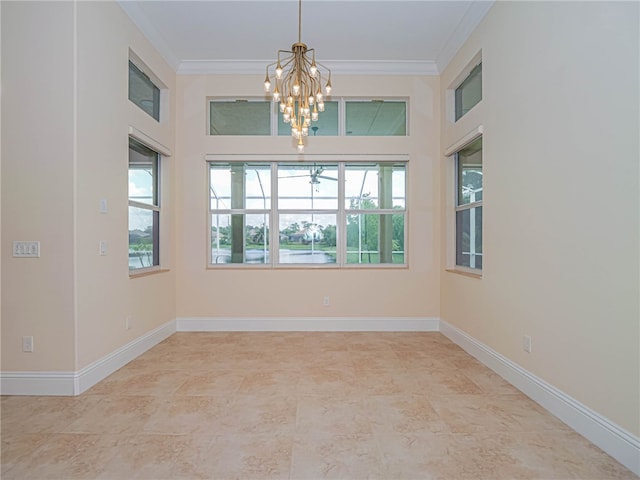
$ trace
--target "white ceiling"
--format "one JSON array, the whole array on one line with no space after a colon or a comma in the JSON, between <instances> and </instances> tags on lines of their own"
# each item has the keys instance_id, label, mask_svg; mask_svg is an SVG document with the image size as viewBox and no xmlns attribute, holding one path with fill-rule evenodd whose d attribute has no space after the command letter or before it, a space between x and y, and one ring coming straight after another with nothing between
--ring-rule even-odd
<instances>
[{"instance_id":1,"label":"white ceiling","mask_svg":"<svg viewBox=\"0 0 640 480\"><path fill-rule=\"evenodd\" d=\"M493 4L493 0L302 0L302 42L316 49L316 59L337 73L390 74L439 74ZM174 0L118 0L123 9L175 70L179 73L263 73L266 64L274 61L278 49L288 50L298 39L298 2L294 0L210 0L206 1Z\"/></svg>"}]
</instances>

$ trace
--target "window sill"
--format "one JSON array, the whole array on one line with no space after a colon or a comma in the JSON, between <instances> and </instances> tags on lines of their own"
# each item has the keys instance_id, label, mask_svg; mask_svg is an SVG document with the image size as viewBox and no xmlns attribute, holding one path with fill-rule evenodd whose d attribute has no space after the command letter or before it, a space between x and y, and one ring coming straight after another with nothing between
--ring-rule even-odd
<instances>
[{"instance_id":1,"label":"window sill","mask_svg":"<svg viewBox=\"0 0 640 480\"><path fill-rule=\"evenodd\" d=\"M148 276L163 273L171 271L167 268L156 267L152 268L134 270L129 272L129 279Z\"/></svg>"},{"instance_id":2,"label":"window sill","mask_svg":"<svg viewBox=\"0 0 640 480\"><path fill-rule=\"evenodd\" d=\"M482 273L476 273L471 271L459 269L457 268L449 268L444 270L447 272L453 273L469 277L478 279L482 279L483 278Z\"/></svg>"}]
</instances>

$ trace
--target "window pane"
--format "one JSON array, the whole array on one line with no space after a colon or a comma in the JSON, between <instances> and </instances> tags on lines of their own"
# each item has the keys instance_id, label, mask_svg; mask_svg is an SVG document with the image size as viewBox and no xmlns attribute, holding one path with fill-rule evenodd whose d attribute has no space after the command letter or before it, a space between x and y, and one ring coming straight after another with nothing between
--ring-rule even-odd
<instances>
[{"instance_id":1,"label":"window pane","mask_svg":"<svg viewBox=\"0 0 640 480\"><path fill-rule=\"evenodd\" d=\"M339 103L336 101L325 101L325 112L319 112L318 121L313 121L309 130L309 136L338 136L338 110ZM282 113L278 112L278 135L283 136L291 135L291 125L283 122Z\"/></svg>"},{"instance_id":2,"label":"window pane","mask_svg":"<svg viewBox=\"0 0 640 480\"><path fill-rule=\"evenodd\" d=\"M346 165L345 170L345 208L351 209L405 208L405 164L361 164L357 165Z\"/></svg>"},{"instance_id":3,"label":"window pane","mask_svg":"<svg viewBox=\"0 0 640 480\"><path fill-rule=\"evenodd\" d=\"M269 101L252 101L235 100L231 101L214 101L210 102L210 135L271 135L270 111L271 105Z\"/></svg>"},{"instance_id":4,"label":"window pane","mask_svg":"<svg viewBox=\"0 0 640 480\"><path fill-rule=\"evenodd\" d=\"M334 210L338 208L338 165L323 165L315 164L311 165L278 165L278 208L287 210L298 209Z\"/></svg>"},{"instance_id":5,"label":"window pane","mask_svg":"<svg viewBox=\"0 0 640 480\"><path fill-rule=\"evenodd\" d=\"M130 61L129 64L129 87L128 96L131 101L155 119L159 121L160 103L160 89L154 85L147 75L140 70Z\"/></svg>"},{"instance_id":6,"label":"window pane","mask_svg":"<svg viewBox=\"0 0 640 480\"><path fill-rule=\"evenodd\" d=\"M482 269L482 207L475 207L456 212L456 265L464 266L471 268Z\"/></svg>"},{"instance_id":7,"label":"window pane","mask_svg":"<svg viewBox=\"0 0 640 480\"><path fill-rule=\"evenodd\" d=\"M280 247L279 263L283 264L320 263L336 263L336 239L337 223L335 214L321 214L301 213L299 214L286 214L280 215L279 235Z\"/></svg>"},{"instance_id":8,"label":"window pane","mask_svg":"<svg viewBox=\"0 0 640 480\"><path fill-rule=\"evenodd\" d=\"M347 264L384 264L389 263L404 264L404 244L405 218L404 214L377 214L364 213L347 215Z\"/></svg>"},{"instance_id":9,"label":"window pane","mask_svg":"<svg viewBox=\"0 0 640 480\"><path fill-rule=\"evenodd\" d=\"M152 205L158 206L158 154L134 140L130 138L129 147L129 155L128 192L129 200Z\"/></svg>"},{"instance_id":10,"label":"window pane","mask_svg":"<svg viewBox=\"0 0 640 480\"><path fill-rule=\"evenodd\" d=\"M470 110L478 103L482 100L482 65L481 63L473 69L469 75L455 91L455 121L459 119Z\"/></svg>"},{"instance_id":11,"label":"window pane","mask_svg":"<svg viewBox=\"0 0 640 480\"><path fill-rule=\"evenodd\" d=\"M346 102L345 108L346 136L406 136L406 102L402 101L388 101L374 100L365 102L351 101Z\"/></svg>"},{"instance_id":12,"label":"window pane","mask_svg":"<svg viewBox=\"0 0 640 480\"><path fill-rule=\"evenodd\" d=\"M211 264L230 263L241 263L256 264L269 263L269 216L267 212L263 214L213 214L211 222Z\"/></svg>"},{"instance_id":13,"label":"window pane","mask_svg":"<svg viewBox=\"0 0 640 480\"><path fill-rule=\"evenodd\" d=\"M151 266L159 265L159 251L158 247L159 229L159 212L148 209L129 206L129 270L152 267Z\"/></svg>"},{"instance_id":14,"label":"window pane","mask_svg":"<svg viewBox=\"0 0 640 480\"><path fill-rule=\"evenodd\" d=\"M210 208L218 210L239 209L269 209L271 205L271 170L270 165L260 164L210 164Z\"/></svg>"},{"instance_id":15,"label":"window pane","mask_svg":"<svg viewBox=\"0 0 640 480\"><path fill-rule=\"evenodd\" d=\"M457 201L459 206L480 201L483 197L482 145L482 136L457 153Z\"/></svg>"}]
</instances>

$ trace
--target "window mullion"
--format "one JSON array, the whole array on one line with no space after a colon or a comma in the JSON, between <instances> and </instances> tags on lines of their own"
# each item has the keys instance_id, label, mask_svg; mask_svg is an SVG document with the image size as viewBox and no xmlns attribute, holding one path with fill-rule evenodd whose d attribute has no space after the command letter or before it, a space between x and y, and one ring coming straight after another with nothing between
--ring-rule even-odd
<instances>
[{"instance_id":1,"label":"window mullion","mask_svg":"<svg viewBox=\"0 0 640 480\"><path fill-rule=\"evenodd\" d=\"M274 162L275 163L271 163L271 190L270 221L271 226L270 231L270 241L271 243L269 251L271 256L270 260L270 264L273 268L277 265L279 257L280 245L279 211L279 207L278 202L279 198L278 183L278 164Z\"/></svg>"}]
</instances>

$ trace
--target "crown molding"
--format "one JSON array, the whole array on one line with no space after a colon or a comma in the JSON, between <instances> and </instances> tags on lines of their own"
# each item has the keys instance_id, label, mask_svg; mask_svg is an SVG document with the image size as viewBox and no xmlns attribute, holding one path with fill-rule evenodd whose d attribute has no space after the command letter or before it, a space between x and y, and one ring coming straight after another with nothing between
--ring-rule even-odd
<instances>
[{"instance_id":1,"label":"crown molding","mask_svg":"<svg viewBox=\"0 0 640 480\"><path fill-rule=\"evenodd\" d=\"M426 75L431 76L440 74L435 62L427 61L355 61L337 60L335 61L323 61L323 65L331 70L332 74L353 75ZM177 75L226 74L264 74L266 66L272 60L192 60L180 62L177 71Z\"/></svg>"},{"instance_id":2,"label":"crown molding","mask_svg":"<svg viewBox=\"0 0 640 480\"><path fill-rule=\"evenodd\" d=\"M443 47L436 61L434 62L438 71L442 72L453 58L458 51L464 44L472 33L494 4L494 0L475 0L470 5L467 11Z\"/></svg>"}]
</instances>

